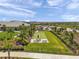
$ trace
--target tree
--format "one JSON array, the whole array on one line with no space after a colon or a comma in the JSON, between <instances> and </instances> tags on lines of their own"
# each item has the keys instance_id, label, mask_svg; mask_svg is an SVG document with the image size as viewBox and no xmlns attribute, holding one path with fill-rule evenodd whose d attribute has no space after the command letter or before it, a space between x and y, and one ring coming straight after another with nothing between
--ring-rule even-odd
<instances>
[{"instance_id":1,"label":"tree","mask_svg":"<svg viewBox=\"0 0 79 59\"><path fill-rule=\"evenodd\" d=\"M8 36L7 40L13 39L13 34L11 34L15 32L14 31L12 28L7 28L7 36L8 34L7 38Z\"/></svg>"},{"instance_id":2,"label":"tree","mask_svg":"<svg viewBox=\"0 0 79 59\"><path fill-rule=\"evenodd\" d=\"M20 37L22 40L26 38L27 33L26 32L27 28L23 23L20 27L19 25L20 33Z\"/></svg>"},{"instance_id":3,"label":"tree","mask_svg":"<svg viewBox=\"0 0 79 59\"><path fill-rule=\"evenodd\" d=\"M31 29L31 33L33 36L33 34L35 30L35 24L32 24L30 25Z\"/></svg>"},{"instance_id":4,"label":"tree","mask_svg":"<svg viewBox=\"0 0 79 59\"><path fill-rule=\"evenodd\" d=\"M35 28L35 24L32 24L31 22L29 31L29 35L31 38L36 29Z\"/></svg>"},{"instance_id":5,"label":"tree","mask_svg":"<svg viewBox=\"0 0 79 59\"><path fill-rule=\"evenodd\" d=\"M13 34L14 32L14 30L10 28L7 28L7 33L8 37L7 35L8 38L5 38L8 40L6 41L7 45L8 53L8 59L10 59L10 51L11 45L8 43L7 43L8 41L9 40L13 38L12 32Z\"/></svg>"},{"instance_id":6,"label":"tree","mask_svg":"<svg viewBox=\"0 0 79 59\"><path fill-rule=\"evenodd\" d=\"M28 32L29 27L28 27L23 24L19 26L20 34L19 38L21 38L21 39L17 41L17 43L23 45L23 46L28 44L30 42L26 39L28 39L28 34L29 30Z\"/></svg>"},{"instance_id":7,"label":"tree","mask_svg":"<svg viewBox=\"0 0 79 59\"><path fill-rule=\"evenodd\" d=\"M54 27L55 32L58 30L56 29L58 28Z\"/></svg>"},{"instance_id":8,"label":"tree","mask_svg":"<svg viewBox=\"0 0 79 59\"><path fill-rule=\"evenodd\" d=\"M74 44L74 39L73 41L74 37L73 39L74 36L72 32L70 32L70 36L71 44Z\"/></svg>"},{"instance_id":9,"label":"tree","mask_svg":"<svg viewBox=\"0 0 79 59\"><path fill-rule=\"evenodd\" d=\"M3 25L2 30L5 31L6 31L6 25Z\"/></svg>"}]
</instances>

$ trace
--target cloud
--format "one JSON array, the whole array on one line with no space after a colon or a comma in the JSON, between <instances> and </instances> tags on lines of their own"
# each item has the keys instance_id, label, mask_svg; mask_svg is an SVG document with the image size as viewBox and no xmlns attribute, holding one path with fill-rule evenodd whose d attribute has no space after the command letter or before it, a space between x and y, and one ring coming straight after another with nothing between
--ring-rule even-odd
<instances>
[{"instance_id":1,"label":"cloud","mask_svg":"<svg viewBox=\"0 0 79 59\"><path fill-rule=\"evenodd\" d=\"M47 0L47 1L50 7L51 6L56 6L60 5L63 1L64 0Z\"/></svg>"},{"instance_id":2,"label":"cloud","mask_svg":"<svg viewBox=\"0 0 79 59\"><path fill-rule=\"evenodd\" d=\"M36 13L32 11L32 10L20 8L19 6L7 3L3 4L4 3L0 3L0 6L7 8L11 8L11 10L15 9L16 10L23 12L23 11L27 13L34 14Z\"/></svg>"},{"instance_id":3,"label":"cloud","mask_svg":"<svg viewBox=\"0 0 79 59\"><path fill-rule=\"evenodd\" d=\"M79 0L70 0L73 2L79 2Z\"/></svg>"},{"instance_id":4,"label":"cloud","mask_svg":"<svg viewBox=\"0 0 79 59\"><path fill-rule=\"evenodd\" d=\"M26 7L26 6L29 7L33 8L33 7L37 8L35 7L40 7L42 5L42 1L38 2L40 1L30 0L14 0L16 1L13 0L9 3L13 3L18 5L22 5Z\"/></svg>"},{"instance_id":5,"label":"cloud","mask_svg":"<svg viewBox=\"0 0 79 59\"><path fill-rule=\"evenodd\" d=\"M23 21L30 22L30 20L26 20L26 19Z\"/></svg>"},{"instance_id":6,"label":"cloud","mask_svg":"<svg viewBox=\"0 0 79 59\"><path fill-rule=\"evenodd\" d=\"M19 16L17 17L25 17L23 18L30 17L34 17L36 13L37 12L35 12L31 10L26 8L26 9L23 8L18 5L13 4L6 2L3 4L0 0L0 15L4 15L3 14L6 16L7 15L12 17L16 16L15 17Z\"/></svg>"},{"instance_id":7,"label":"cloud","mask_svg":"<svg viewBox=\"0 0 79 59\"><path fill-rule=\"evenodd\" d=\"M33 5L31 6L39 7L43 4L39 2L35 2L31 4Z\"/></svg>"},{"instance_id":8,"label":"cloud","mask_svg":"<svg viewBox=\"0 0 79 59\"><path fill-rule=\"evenodd\" d=\"M9 0L0 0L0 3L7 2Z\"/></svg>"},{"instance_id":9,"label":"cloud","mask_svg":"<svg viewBox=\"0 0 79 59\"><path fill-rule=\"evenodd\" d=\"M42 6L42 1L39 2L39 1L30 0L32 1L31 2L29 2L29 4L32 8L35 7L33 8L40 7Z\"/></svg>"},{"instance_id":10,"label":"cloud","mask_svg":"<svg viewBox=\"0 0 79 59\"><path fill-rule=\"evenodd\" d=\"M29 16L31 15L23 12L21 12L10 10L11 11L8 10L0 9L0 14L2 14L10 16L22 16L26 17L24 16L28 17L32 17L33 16Z\"/></svg>"},{"instance_id":11,"label":"cloud","mask_svg":"<svg viewBox=\"0 0 79 59\"><path fill-rule=\"evenodd\" d=\"M61 18L65 21L73 21L71 22L75 21L79 21L79 15L73 15L67 14L69 15L62 15Z\"/></svg>"},{"instance_id":12,"label":"cloud","mask_svg":"<svg viewBox=\"0 0 79 59\"><path fill-rule=\"evenodd\" d=\"M77 2L73 2L67 5L67 9L74 9L79 8L79 3Z\"/></svg>"},{"instance_id":13,"label":"cloud","mask_svg":"<svg viewBox=\"0 0 79 59\"><path fill-rule=\"evenodd\" d=\"M79 8L79 0L70 0L72 1L68 4L67 4L66 8L69 9L75 9Z\"/></svg>"}]
</instances>

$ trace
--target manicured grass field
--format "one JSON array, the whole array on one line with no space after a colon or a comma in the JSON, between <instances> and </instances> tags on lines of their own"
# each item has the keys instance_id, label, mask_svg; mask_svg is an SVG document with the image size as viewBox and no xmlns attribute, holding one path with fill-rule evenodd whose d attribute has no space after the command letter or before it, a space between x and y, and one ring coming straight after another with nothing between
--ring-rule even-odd
<instances>
[{"instance_id":1,"label":"manicured grass field","mask_svg":"<svg viewBox=\"0 0 79 59\"><path fill-rule=\"evenodd\" d=\"M46 39L46 36L44 32L42 31L38 31L40 32L35 32L34 37L33 35L33 39L36 39L39 34L39 38L42 39Z\"/></svg>"},{"instance_id":2,"label":"manicured grass field","mask_svg":"<svg viewBox=\"0 0 79 59\"><path fill-rule=\"evenodd\" d=\"M71 49L67 49L69 48L61 42L59 38L58 38L53 34L50 32L46 31L42 31L41 34L42 38L44 34L44 37L48 37L47 38L49 42L50 43L31 43L27 46L23 47L25 48L25 51L36 52L49 53L62 54L71 54L73 53L69 50Z\"/></svg>"},{"instance_id":3,"label":"manicured grass field","mask_svg":"<svg viewBox=\"0 0 79 59\"><path fill-rule=\"evenodd\" d=\"M47 37L49 41L53 46L53 48L56 48L64 50L68 50L66 46L58 39L60 38L58 38L53 34L50 32L45 32Z\"/></svg>"}]
</instances>

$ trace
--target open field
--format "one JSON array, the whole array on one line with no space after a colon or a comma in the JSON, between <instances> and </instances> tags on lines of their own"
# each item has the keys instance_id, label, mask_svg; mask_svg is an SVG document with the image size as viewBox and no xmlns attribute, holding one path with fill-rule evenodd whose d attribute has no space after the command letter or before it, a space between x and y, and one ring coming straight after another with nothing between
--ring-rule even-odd
<instances>
[{"instance_id":1,"label":"open field","mask_svg":"<svg viewBox=\"0 0 79 59\"><path fill-rule=\"evenodd\" d=\"M25 51L30 51L30 52L42 52L42 53L56 53L56 54L72 54L72 52L68 49L68 47L65 46L59 39L60 39L55 36L54 34L52 34L51 32L48 32L48 31L42 31L42 32L40 32L42 34L40 37L42 36L43 37L43 35L44 35L44 37L47 37L47 39L48 39L49 43L30 43L29 45L24 47L25 48ZM45 34L45 35L44 34Z\"/></svg>"}]
</instances>

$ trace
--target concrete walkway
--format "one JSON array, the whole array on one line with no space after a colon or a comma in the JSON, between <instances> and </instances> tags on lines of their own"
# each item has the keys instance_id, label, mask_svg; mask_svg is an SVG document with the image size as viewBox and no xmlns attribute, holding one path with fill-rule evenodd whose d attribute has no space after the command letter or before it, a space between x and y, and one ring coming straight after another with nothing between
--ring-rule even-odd
<instances>
[{"instance_id":1,"label":"concrete walkway","mask_svg":"<svg viewBox=\"0 0 79 59\"><path fill-rule=\"evenodd\" d=\"M44 59L79 59L79 56L74 56L62 55L49 54L38 53L34 53L24 52L11 52L10 55L12 57L27 57L31 58ZM0 52L0 57L7 57L8 55L8 53L6 52Z\"/></svg>"}]
</instances>

